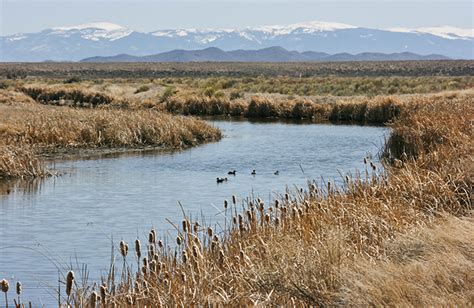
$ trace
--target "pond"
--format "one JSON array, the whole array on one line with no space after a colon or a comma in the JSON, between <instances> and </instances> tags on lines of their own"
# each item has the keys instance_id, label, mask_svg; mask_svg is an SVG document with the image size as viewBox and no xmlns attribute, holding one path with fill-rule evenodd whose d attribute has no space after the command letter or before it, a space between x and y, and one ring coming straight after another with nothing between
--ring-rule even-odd
<instances>
[{"instance_id":1,"label":"pond","mask_svg":"<svg viewBox=\"0 0 474 308\"><path fill-rule=\"evenodd\" d=\"M183 216L178 201L190 215L214 222L222 220L223 201L235 195L241 200L251 195L268 201L290 189L306 186L308 180L313 179L319 183L330 181L338 183L346 173L364 169L363 157L376 156L388 131L385 127L271 122L228 121L209 121L223 130L225 136L221 141L178 152L169 153L143 152L132 154L113 155L103 158L55 161L52 166L64 174L35 183L14 182L3 183L0 189L0 278L8 278L13 285L19 279L24 285L24 298L48 307L57 304L58 268L64 272L71 265L76 269L85 263L92 279L97 281L110 265L112 241L116 244L122 239L131 243L139 236L143 241L151 227L155 227L161 238L174 228L164 219L179 223ZM216 177L228 177L228 182L216 183ZM227 175L227 171L236 169L236 175ZM250 175L255 168L257 175Z\"/></svg>"}]
</instances>

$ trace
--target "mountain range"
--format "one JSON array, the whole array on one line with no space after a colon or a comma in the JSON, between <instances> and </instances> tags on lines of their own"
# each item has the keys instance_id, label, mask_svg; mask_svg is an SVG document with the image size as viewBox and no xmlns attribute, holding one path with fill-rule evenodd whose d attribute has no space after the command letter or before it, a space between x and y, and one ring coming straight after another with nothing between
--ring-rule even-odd
<instances>
[{"instance_id":1,"label":"mountain range","mask_svg":"<svg viewBox=\"0 0 474 308\"><path fill-rule=\"evenodd\" d=\"M318 22L314 21L280 26L269 26L240 29L175 29L146 32L138 32L116 24L102 22L66 27L57 27L34 33L23 33L0 37L0 61L78 61L85 58L98 56L107 57L124 54L134 57L139 57L158 54L162 57L164 52L183 50L195 50L216 47L221 51L214 50L215 56L224 56L223 52L234 56L243 50L247 52L278 46L299 53L298 58L310 51L332 55L340 54L365 55L373 53L398 54L414 53L420 55L438 55L456 59L474 59L474 40L473 29L465 29L450 27L438 27L411 29L398 28L382 29L372 29L338 23ZM213 61L220 60L216 57Z\"/></svg>"},{"instance_id":2,"label":"mountain range","mask_svg":"<svg viewBox=\"0 0 474 308\"><path fill-rule=\"evenodd\" d=\"M316 61L334 62L341 61L396 61L419 60L443 60L450 59L444 56L433 54L424 56L408 52L387 54L381 53L362 53L354 55L347 53L342 53L330 55L326 53L309 51L303 52L293 51L289 51L281 47L272 47L256 50L243 50L225 51L215 47L211 47L201 50L175 50L147 56L135 56L127 54L123 54L107 57L100 56L85 58L80 62L293 62Z\"/></svg>"}]
</instances>

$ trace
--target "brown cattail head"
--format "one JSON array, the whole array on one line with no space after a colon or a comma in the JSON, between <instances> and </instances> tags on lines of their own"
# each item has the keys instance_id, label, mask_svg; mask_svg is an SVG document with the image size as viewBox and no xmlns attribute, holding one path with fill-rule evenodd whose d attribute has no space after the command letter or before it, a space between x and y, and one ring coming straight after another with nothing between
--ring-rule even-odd
<instances>
[{"instance_id":1,"label":"brown cattail head","mask_svg":"<svg viewBox=\"0 0 474 308\"><path fill-rule=\"evenodd\" d=\"M265 214L265 222L268 223L270 222L270 216L267 212L267 214Z\"/></svg>"},{"instance_id":2,"label":"brown cattail head","mask_svg":"<svg viewBox=\"0 0 474 308\"><path fill-rule=\"evenodd\" d=\"M189 231L188 226L188 222L185 218L182 222L182 228L185 233Z\"/></svg>"},{"instance_id":3,"label":"brown cattail head","mask_svg":"<svg viewBox=\"0 0 474 308\"><path fill-rule=\"evenodd\" d=\"M193 245L192 250L194 258L198 258L200 257L200 253L199 249L197 245Z\"/></svg>"},{"instance_id":4,"label":"brown cattail head","mask_svg":"<svg viewBox=\"0 0 474 308\"><path fill-rule=\"evenodd\" d=\"M279 208L279 204L280 204L279 200L275 200L275 208L279 209L277 208Z\"/></svg>"},{"instance_id":5,"label":"brown cattail head","mask_svg":"<svg viewBox=\"0 0 474 308\"><path fill-rule=\"evenodd\" d=\"M149 258L145 257L143 259L143 266L146 268L148 268L148 259Z\"/></svg>"},{"instance_id":6,"label":"brown cattail head","mask_svg":"<svg viewBox=\"0 0 474 308\"><path fill-rule=\"evenodd\" d=\"M224 200L224 208L227 209L228 207L228 201L226 200Z\"/></svg>"},{"instance_id":7,"label":"brown cattail head","mask_svg":"<svg viewBox=\"0 0 474 308\"><path fill-rule=\"evenodd\" d=\"M96 291L93 291L91 294L89 302L90 302L90 306L93 308L97 307L96 306L97 301L98 297L98 295Z\"/></svg>"},{"instance_id":8,"label":"brown cattail head","mask_svg":"<svg viewBox=\"0 0 474 308\"><path fill-rule=\"evenodd\" d=\"M193 228L195 233L198 233L199 229L199 225L200 226L198 222L195 222L195 223Z\"/></svg>"},{"instance_id":9,"label":"brown cattail head","mask_svg":"<svg viewBox=\"0 0 474 308\"><path fill-rule=\"evenodd\" d=\"M233 223L233 224L237 224L237 219L234 215L232 219Z\"/></svg>"},{"instance_id":10,"label":"brown cattail head","mask_svg":"<svg viewBox=\"0 0 474 308\"><path fill-rule=\"evenodd\" d=\"M7 293L9 289L9 284L8 280L4 279L0 282L2 292Z\"/></svg>"},{"instance_id":11,"label":"brown cattail head","mask_svg":"<svg viewBox=\"0 0 474 308\"><path fill-rule=\"evenodd\" d=\"M364 164L367 164L367 158L364 157L364 161L363 159Z\"/></svg>"},{"instance_id":12,"label":"brown cattail head","mask_svg":"<svg viewBox=\"0 0 474 308\"><path fill-rule=\"evenodd\" d=\"M186 251L184 251L182 255L182 260L184 264L186 264L188 260L188 257Z\"/></svg>"},{"instance_id":13,"label":"brown cattail head","mask_svg":"<svg viewBox=\"0 0 474 308\"><path fill-rule=\"evenodd\" d=\"M128 244L124 241L122 240L119 245L120 249L120 251L123 257L125 258L127 256L128 252Z\"/></svg>"},{"instance_id":14,"label":"brown cattail head","mask_svg":"<svg viewBox=\"0 0 474 308\"><path fill-rule=\"evenodd\" d=\"M163 243L160 239L158 242L158 246L159 248L163 248Z\"/></svg>"},{"instance_id":15,"label":"brown cattail head","mask_svg":"<svg viewBox=\"0 0 474 308\"><path fill-rule=\"evenodd\" d=\"M262 201L260 202L259 203L259 211L262 212L264 211L264 202Z\"/></svg>"},{"instance_id":16,"label":"brown cattail head","mask_svg":"<svg viewBox=\"0 0 474 308\"><path fill-rule=\"evenodd\" d=\"M18 281L16 284L16 291L17 295L20 295L22 291L22 286L21 282Z\"/></svg>"},{"instance_id":17,"label":"brown cattail head","mask_svg":"<svg viewBox=\"0 0 474 308\"><path fill-rule=\"evenodd\" d=\"M139 239L136 239L135 242L135 250L137 258L140 259L141 257L141 244Z\"/></svg>"},{"instance_id":18,"label":"brown cattail head","mask_svg":"<svg viewBox=\"0 0 474 308\"><path fill-rule=\"evenodd\" d=\"M101 285L100 289L101 299L103 303L105 303L107 294L107 286L105 283Z\"/></svg>"},{"instance_id":19,"label":"brown cattail head","mask_svg":"<svg viewBox=\"0 0 474 308\"><path fill-rule=\"evenodd\" d=\"M376 171L376 167L377 168L375 164L372 162L370 164L372 168L373 171Z\"/></svg>"},{"instance_id":20,"label":"brown cattail head","mask_svg":"<svg viewBox=\"0 0 474 308\"><path fill-rule=\"evenodd\" d=\"M275 225L278 226L279 226L280 222L280 221L279 217L276 217L275 220Z\"/></svg>"},{"instance_id":21,"label":"brown cattail head","mask_svg":"<svg viewBox=\"0 0 474 308\"><path fill-rule=\"evenodd\" d=\"M285 200L288 201L289 201L289 194L287 193L285 193Z\"/></svg>"},{"instance_id":22,"label":"brown cattail head","mask_svg":"<svg viewBox=\"0 0 474 308\"><path fill-rule=\"evenodd\" d=\"M73 271L69 271L66 278L66 293L69 297L70 296L72 289L73 284L75 276Z\"/></svg>"},{"instance_id":23,"label":"brown cattail head","mask_svg":"<svg viewBox=\"0 0 474 308\"><path fill-rule=\"evenodd\" d=\"M250 210L246 210L246 214L248 219L248 221L252 221L252 212Z\"/></svg>"},{"instance_id":24,"label":"brown cattail head","mask_svg":"<svg viewBox=\"0 0 474 308\"><path fill-rule=\"evenodd\" d=\"M232 202L235 206L236 202L236 197L234 194L232 197Z\"/></svg>"},{"instance_id":25,"label":"brown cattail head","mask_svg":"<svg viewBox=\"0 0 474 308\"><path fill-rule=\"evenodd\" d=\"M155 243L156 239L156 233L155 229L151 229L149 233L149 239L148 237L149 243Z\"/></svg>"},{"instance_id":26,"label":"brown cattail head","mask_svg":"<svg viewBox=\"0 0 474 308\"><path fill-rule=\"evenodd\" d=\"M178 245L181 245L182 243L182 238L179 236L177 236L176 241Z\"/></svg>"},{"instance_id":27,"label":"brown cattail head","mask_svg":"<svg viewBox=\"0 0 474 308\"><path fill-rule=\"evenodd\" d=\"M153 259L153 261L152 259L149 263L149 269L153 272L155 273L157 268L157 261Z\"/></svg>"},{"instance_id":28,"label":"brown cattail head","mask_svg":"<svg viewBox=\"0 0 474 308\"><path fill-rule=\"evenodd\" d=\"M208 227L207 232L208 236L211 237L213 236L213 229L210 227Z\"/></svg>"}]
</instances>

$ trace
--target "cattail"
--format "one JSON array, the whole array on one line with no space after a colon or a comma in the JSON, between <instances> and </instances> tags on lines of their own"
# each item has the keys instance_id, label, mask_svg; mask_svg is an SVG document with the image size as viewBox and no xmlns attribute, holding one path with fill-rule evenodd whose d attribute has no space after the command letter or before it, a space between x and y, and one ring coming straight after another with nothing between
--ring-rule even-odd
<instances>
[{"instance_id":1,"label":"cattail","mask_svg":"<svg viewBox=\"0 0 474 308\"><path fill-rule=\"evenodd\" d=\"M148 268L148 259L149 258L145 257L143 259L143 266L146 268Z\"/></svg>"},{"instance_id":2,"label":"cattail","mask_svg":"<svg viewBox=\"0 0 474 308\"><path fill-rule=\"evenodd\" d=\"M372 162L370 162L370 165L373 171L376 171L376 165Z\"/></svg>"},{"instance_id":3,"label":"cattail","mask_svg":"<svg viewBox=\"0 0 474 308\"><path fill-rule=\"evenodd\" d=\"M182 260L184 264L186 264L188 259L188 257L186 252L185 250L182 254Z\"/></svg>"},{"instance_id":4,"label":"cattail","mask_svg":"<svg viewBox=\"0 0 474 308\"><path fill-rule=\"evenodd\" d=\"M194 227L195 228L193 228L195 233L198 233L199 229L200 226L198 222L195 222Z\"/></svg>"},{"instance_id":5,"label":"cattail","mask_svg":"<svg viewBox=\"0 0 474 308\"><path fill-rule=\"evenodd\" d=\"M96 291L94 291L91 293L90 300L90 306L93 308L97 307L96 306L97 301L98 297L98 295Z\"/></svg>"},{"instance_id":6,"label":"cattail","mask_svg":"<svg viewBox=\"0 0 474 308\"><path fill-rule=\"evenodd\" d=\"M156 233L155 229L151 229L149 233L149 243L155 243L156 237Z\"/></svg>"},{"instance_id":7,"label":"cattail","mask_svg":"<svg viewBox=\"0 0 474 308\"><path fill-rule=\"evenodd\" d=\"M238 214L238 220L240 226L243 222L243 218L241 214Z\"/></svg>"},{"instance_id":8,"label":"cattail","mask_svg":"<svg viewBox=\"0 0 474 308\"><path fill-rule=\"evenodd\" d=\"M285 193L285 200L288 201L289 201L289 194L287 193Z\"/></svg>"},{"instance_id":9,"label":"cattail","mask_svg":"<svg viewBox=\"0 0 474 308\"><path fill-rule=\"evenodd\" d=\"M183 230L185 233L189 231L188 226L188 222L186 219L182 221L182 226Z\"/></svg>"},{"instance_id":10,"label":"cattail","mask_svg":"<svg viewBox=\"0 0 474 308\"><path fill-rule=\"evenodd\" d=\"M365 165L366 163L367 165L367 159L364 157L363 161Z\"/></svg>"},{"instance_id":11,"label":"cattail","mask_svg":"<svg viewBox=\"0 0 474 308\"><path fill-rule=\"evenodd\" d=\"M176 239L177 245L181 245L182 243L182 238L179 236L178 235Z\"/></svg>"},{"instance_id":12,"label":"cattail","mask_svg":"<svg viewBox=\"0 0 474 308\"><path fill-rule=\"evenodd\" d=\"M232 202L235 206L236 202L236 197L234 194L232 197Z\"/></svg>"},{"instance_id":13,"label":"cattail","mask_svg":"<svg viewBox=\"0 0 474 308\"><path fill-rule=\"evenodd\" d=\"M141 244L139 239L136 239L135 242L135 250L137 258L140 259L141 257Z\"/></svg>"},{"instance_id":14,"label":"cattail","mask_svg":"<svg viewBox=\"0 0 474 308\"><path fill-rule=\"evenodd\" d=\"M105 306L106 300L107 291L107 287L105 283L102 285L101 285L100 289L100 293L103 306Z\"/></svg>"},{"instance_id":15,"label":"cattail","mask_svg":"<svg viewBox=\"0 0 474 308\"><path fill-rule=\"evenodd\" d=\"M156 249L155 248L154 244L150 244L148 250L149 256L151 260L154 257Z\"/></svg>"},{"instance_id":16,"label":"cattail","mask_svg":"<svg viewBox=\"0 0 474 308\"><path fill-rule=\"evenodd\" d=\"M74 273L73 271L69 271L67 275L66 282L66 293L69 297L70 296L72 289L73 283L75 276L74 278Z\"/></svg>"},{"instance_id":17,"label":"cattail","mask_svg":"<svg viewBox=\"0 0 474 308\"><path fill-rule=\"evenodd\" d=\"M275 220L275 225L278 226L279 226L280 222L280 221L279 217L276 217Z\"/></svg>"},{"instance_id":18,"label":"cattail","mask_svg":"<svg viewBox=\"0 0 474 308\"><path fill-rule=\"evenodd\" d=\"M280 204L279 200L275 200L275 208L278 209L279 207L279 202Z\"/></svg>"},{"instance_id":19,"label":"cattail","mask_svg":"<svg viewBox=\"0 0 474 308\"><path fill-rule=\"evenodd\" d=\"M228 207L228 201L226 200L224 200L224 208L227 209Z\"/></svg>"},{"instance_id":20,"label":"cattail","mask_svg":"<svg viewBox=\"0 0 474 308\"><path fill-rule=\"evenodd\" d=\"M267 214L265 214L265 222L268 223L270 222L270 216L267 212Z\"/></svg>"},{"instance_id":21,"label":"cattail","mask_svg":"<svg viewBox=\"0 0 474 308\"><path fill-rule=\"evenodd\" d=\"M328 181L328 185L327 183L328 188L328 192L332 191L331 190L331 182Z\"/></svg>"},{"instance_id":22,"label":"cattail","mask_svg":"<svg viewBox=\"0 0 474 308\"><path fill-rule=\"evenodd\" d=\"M237 224L237 219L234 215L232 219L233 220L233 224Z\"/></svg>"},{"instance_id":23,"label":"cattail","mask_svg":"<svg viewBox=\"0 0 474 308\"><path fill-rule=\"evenodd\" d=\"M199 249L198 249L197 245L193 245L192 250L194 258L198 258L200 255Z\"/></svg>"},{"instance_id":24,"label":"cattail","mask_svg":"<svg viewBox=\"0 0 474 308\"><path fill-rule=\"evenodd\" d=\"M259 203L259 209L262 213L264 210L264 202L262 201L260 202Z\"/></svg>"},{"instance_id":25,"label":"cattail","mask_svg":"<svg viewBox=\"0 0 474 308\"><path fill-rule=\"evenodd\" d=\"M22 286L21 282L18 281L16 284L16 292L18 296L21 294L22 290Z\"/></svg>"},{"instance_id":26,"label":"cattail","mask_svg":"<svg viewBox=\"0 0 474 308\"><path fill-rule=\"evenodd\" d=\"M314 183L312 184L311 185L311 191L314 191L312 192L317 193L317 187Z\"/></svg>"},{"instance_id":27,"label":"cattail","mask_svg":"<svg viewBox=\"0 0 474 308\"><path fill-rule=\"evenodd\" d=\"M213 236L213 229L210 227L208 227L207 232L208 236L211 237Z\"/></svg>"},{"instance_id":28,"label":"cattail","mask_svg":"<svg viewBox=\"0 0 474 308\"><path fill-rule=\"evenodd\" d=\"M163 248L163 243L160 239L158 242L158 246L159 248Z\"/></svg>"},{"instance_id":29,"label":"cattail","mask_svg":"<svg viewBox=\"0 0 474 308\"><path fill-rule=\"evenodd\" d=\"M268 209L269 212L273 212L273 208L271 205Z\"/></svg>"},{"instance_id":30,"label":"cattail","mask_svg":"<svg viewBox=\"0 0 474 308\"><path fill-rule=\"evenodd\" d=\"M248 211L247 209L246 214L249 221L252 221L252 213L249 209Z\"/></svg>"},{"instance_id":31,"label":"cattail","mask_svg":"<svg viewBox=\"0 0 474 308\"><path fill-rule=\"evenodd\" d=\"M149 268L152 272L156 272L157 265L157 261L153 259L153 261L152 259L149 263Z\"/></svg>"},{"instance_id":32,"label":"cattail","mask_svg":"<svg viewBox=\"0 0 474 308\"><path fill-rule=\"evenodd\" d=\"M119 245L120 247L120 251L123 257L125 258L127 256L128 252L128 244L124 241L122 240Z\"/></svg>"},{"instance_id":33,"label":"cattail","mask_svg":"<svg viewBox=\"0 0 474 308\"><path fill-rule=\"evenodd\" d=\"M303 212L301 208L298 208L298 213L300 217L303 216Z\"/></svg>"},{"instance_id":34,"label":"cattail","mask_svg":"<svg viewBox=\"0 0 474 308\"><path fill-rule=\"evenodd\" d=\"M345 178L347 183L351 182L350 181L350 179L349 175L346 175Z\"/></svg>"},{"instance_id":35,"label":"cattail","mask_svg":"<svg viewBox=\"0 0 474 308\"><path fill-rule=\"evenodd\" d=\"M0 282L2 292L7 293L9 289L9 284L8 280L4 279Z\"/></svg>"}]
</instances>

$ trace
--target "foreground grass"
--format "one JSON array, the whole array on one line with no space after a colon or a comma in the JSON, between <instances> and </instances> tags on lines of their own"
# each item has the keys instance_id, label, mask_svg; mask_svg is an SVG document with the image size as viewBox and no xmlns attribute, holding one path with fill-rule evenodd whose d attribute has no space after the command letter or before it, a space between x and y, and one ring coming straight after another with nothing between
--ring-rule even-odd
<instances>
[{"instance_id":1,"label":"foreground grass","mask_svg":"<svg viewBox=\"0 0 474 308\"><path fill-rule=\"evenodd\" d=\"M147 241L128 244L122 241L118 249L121 254L101 282L81 283L71 273L67 275L64 302L80 307L100 305L104 307L118 306L231 305L418 305L453 304L468 306L474 303L474 253L470 243L473 235L472 200L472 120L474 116L473 94L435 96L408 105L391 125L392 132L385 149L386 170L379 174L369 161L363 174L347 177L344 187L335 187L330 182L320 187L313 183L294 194L286 194L269 205L258 199L247 202L236 198L224 203L225 227L220 229L203 226L185 217L177 232L176 245L163 246L163 237L151 230ZM131 265L137 262L141 268L136 272Z\"/></svg>"},{"instance_id":2,"label":"foreground grass","mask_svg":"<svg viewBox=\"0 0 474 308\"><path fill-rule=\"evenodd\" d=\"M39 105L18 93L0 89L0 103L0 178L42 176L45 172L35 154L75 151L82 149L126 148L155 147L166 149L177 149L193 146L205 142L218 140L221 136L220 131L200 120L178 116L174 116L160 112L149 110L86 109L63 108Z\"/></svg>"}]
</instances>

